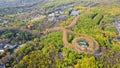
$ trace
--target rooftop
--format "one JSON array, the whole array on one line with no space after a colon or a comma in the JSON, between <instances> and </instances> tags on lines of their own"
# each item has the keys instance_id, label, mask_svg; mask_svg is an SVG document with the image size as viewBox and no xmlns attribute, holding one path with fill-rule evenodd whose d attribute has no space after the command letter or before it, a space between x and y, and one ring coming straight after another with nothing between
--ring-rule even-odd
<instances>
[{"instance_id":1,"label":"rooftop","mask_svg":"<svg viewBox=\"0 0 120 68\"><path fill-rule=\"evenodd\" d=\"M5 50L6 48L10 48L11 49L16 47L16 45L8 43L0 43L0 50Z\"/></svg>"},{"instance_id":2,"label":"rooftop","mask_svg":"<svg viewBox=\"0 0 120 68\"><path fill-rule=\"evenodd\" d=\"M72 16L78 16L79 15L79 11L73 11L69 14Z\"/></svg>"},{"instance_id":3,"label":"rooftop","mask_svg":"<svg viewBox=\"0 0 120 68\"><path fill-rule=\"evenodd\" d=\"M79 45L84 47L88 47L88 43L86 42L81 41L77 43L79 44Z\"/></svg>"}]
</instances>

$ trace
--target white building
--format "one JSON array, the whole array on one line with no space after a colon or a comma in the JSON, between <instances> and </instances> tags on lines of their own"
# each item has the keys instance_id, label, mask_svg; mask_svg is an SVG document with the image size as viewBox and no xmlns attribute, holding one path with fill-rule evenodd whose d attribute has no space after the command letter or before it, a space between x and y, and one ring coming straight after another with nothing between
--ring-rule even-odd
<instances>
[{"instance_id":1,"label":"white building","mask_svg":"<svg viewBox=\"0 0 120 68\"><path fill-rule=\"evenodd\" d=\"M5 50L6 48L10 48L11 49L16 47L18 45L10 44L9 43L4 46Z\"/></svg>"},{"instance_id":2,"label":"white building","mask_svg":"<svg viewBox=\"0 0 120 68\"><path fill-rule=\"evenodd\" d=\"M52 13L47 16L54 17L55 15L55 13Z\"/></svg>"},{"instance_id":3,"label":"white building","mask_svg":"<svg viewBox=\"0 0 120 68\"><path fill-rule=\"evenodd\" d=\"M72 11L70 14L70 16L78 16L80 14L79 11Z\"/></svg>"}]
</instances>

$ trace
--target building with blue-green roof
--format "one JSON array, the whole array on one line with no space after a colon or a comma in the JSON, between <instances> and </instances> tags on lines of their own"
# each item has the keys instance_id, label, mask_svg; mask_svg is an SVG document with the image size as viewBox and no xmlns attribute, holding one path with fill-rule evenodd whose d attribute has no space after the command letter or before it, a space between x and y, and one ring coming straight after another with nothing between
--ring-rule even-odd
<instances>
[{"instance_id":1,"label":"building with blue-green roof","mask_svg":"<svg viewBox=\"0 0 120 68\"><path fill-rule=\"evenodd\" d=\"M79 45L84 47L88 47L88 43L86 42L81 41L77 43L79 44Z\"/></svg>"}]
</instances>

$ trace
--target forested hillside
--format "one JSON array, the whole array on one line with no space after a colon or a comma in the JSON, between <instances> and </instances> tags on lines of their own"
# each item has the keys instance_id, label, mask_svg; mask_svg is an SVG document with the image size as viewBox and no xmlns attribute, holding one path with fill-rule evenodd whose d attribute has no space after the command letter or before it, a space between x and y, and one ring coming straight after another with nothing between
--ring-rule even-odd
<instances>
[{"instance_id":1,"label":"forested hillside","mask_svg":"<svg viewBox=\"0 0 120 68\"><path fill-rule=\"evenodd\" d=\"M27 11L19 11L12 13L8 11L8 13L4 12L5 13L1 14L0 21L0 66L3 66L7 68L11 67L14 68L120 68L120 5L120 1L118 0L110 0L112 1L106 0L53 0L45 0L45 1L36 5L36 4L31 8L26 10L26 8L22 7L21 8ZM16 2L20 4L25 6L29 4L30 5L34 3L37 3L44 0L9 0L7 1L1 1L6 3L10 1L9 3ZM13 46L16 45L15 47Z\"/></svg>"}]
</instances>

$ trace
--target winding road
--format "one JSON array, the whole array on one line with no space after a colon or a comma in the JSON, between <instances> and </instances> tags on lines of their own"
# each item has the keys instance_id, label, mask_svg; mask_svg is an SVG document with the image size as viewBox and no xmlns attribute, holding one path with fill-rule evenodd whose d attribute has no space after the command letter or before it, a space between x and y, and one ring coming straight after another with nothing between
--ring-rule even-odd
<instances>
[{"instance_id":1,"label":"winding road","mask_svg":"<svg viewBox=\"0 0 120 68\"><path fill-rule=\"evenodd\" d=\"M96 50L97 51L99 49L99 45L93 38L86 35L83 35L78 33L71 30L68 30L74 27L78 22L80 16L76 16L75 18L71 23L71 24L65 27L54 27L44 31L43 34L48 34L52 32L61 31L62 31L63 35L62 40L64 44L65 47L70 50L77 52L84 52L92 54L94 54ZM74 38L70 44L67 39L68 39L68 34L76 35L80 37L78 38ZM84 41L88 43L90 45L87 47L83 47L79 45L78 44L79 41Z\"/></svg>"},{"instance_id":2,"label":"winding road","mask_svg":"<svg viewBox=\"0 0 120 68\"><path fill-rule=\"evenodd\" d=\"M44 34L48 34L52 32L61 31L62 31L63 35L62 40L64 44L65 47L70 50L77 52L84 52L88 53L93 54L99 49L99 43L98 45L97 40L96 42L93 38L86 35L83 35L78 33L71 30L70 29L72 28L77 24L80 17L81 16L85 14L86 13L84 13L80 15L75 17L75 18L68 26L62 27L54 27L47 30L42 33ZM70 44L67 39L68 37L68 33L75 35L78 35L80 37L78 38L74 38ZM87 47L83 47L79 45L78 44L79 41L84 41L88 43L90 45ZM90 12L87 10L90 10L90 7L95 4L91 4L93 5L88 6L86 12Z\"/></svg>"},{"instance_id":3,"label":"winding road","mask_svg":"<svg viewBox=\"0 0 120 68\"><path fill-rule=\"evenodd\" d=\"M99 48L99 43L98 45L97 40L96 42L93 38L86 35L80 34L74 31L70 30L72 28L77 24L80 17L81 16L85 14L81 14L81 15L75 17L75 18L68 26L64 27L54 27L46 30L42 32L38 32L34 33L33 31L29 30L27 30L15 27L6 27L8 28L5 27L0 29L0 31L5 30L18 30L24 32L28 32L32 34L42 35L40 34L45 35L46 35L50 33L58 31L62 31L63 35L62 40L64 44L64 46L68 49L72 51L79 52L83 52L91 54L94 54ZM67 39L68 39L68 34L70 34L80 36L78 38L74 38L70 44ZM80 41L84 41L88 43L90 45L87 47L85 47L78 45L79 40ZM88 6L89 8L90 10L90 6ZM87 13L88 8L86 11Z\"/></svg>"}]
</instances>

